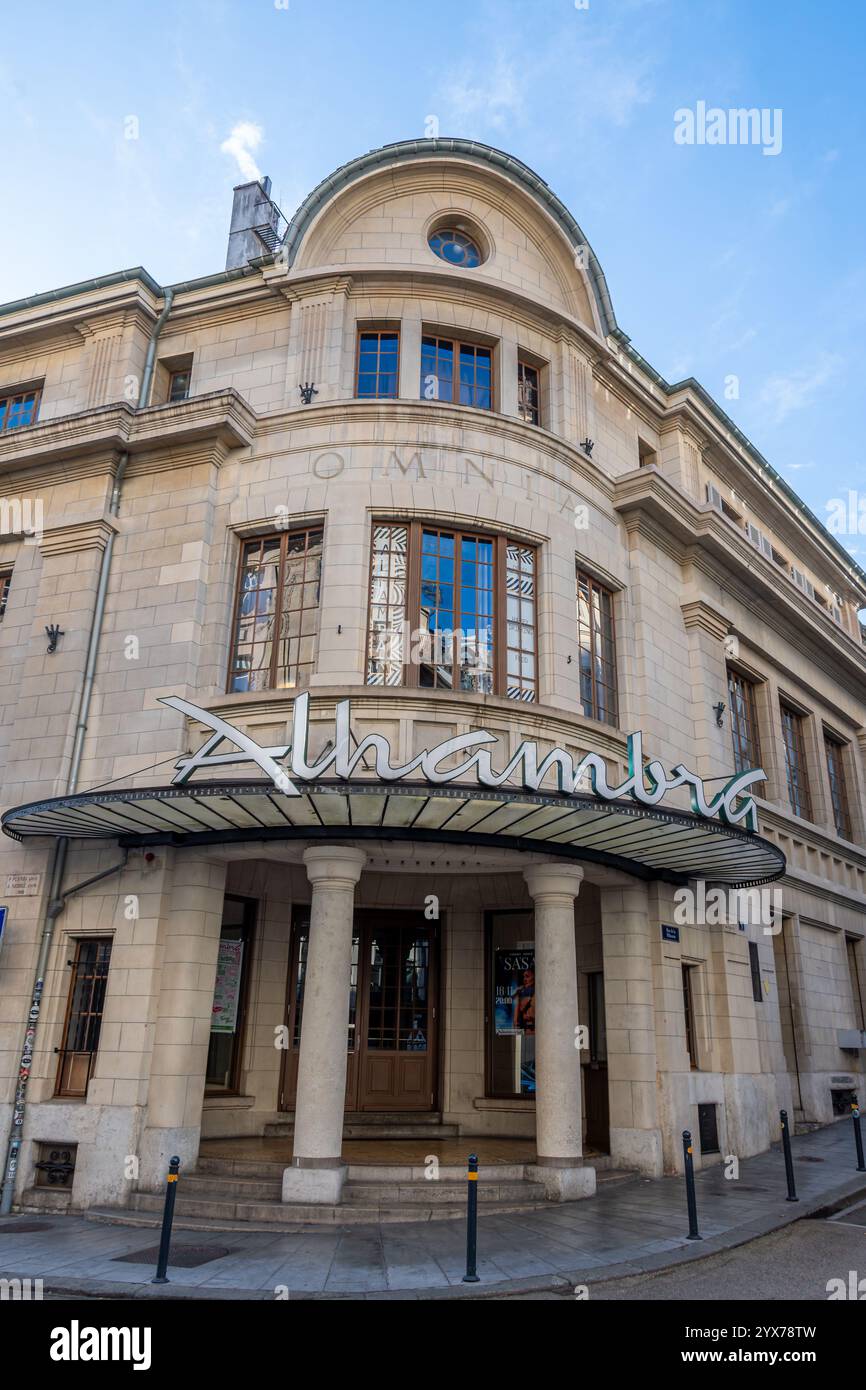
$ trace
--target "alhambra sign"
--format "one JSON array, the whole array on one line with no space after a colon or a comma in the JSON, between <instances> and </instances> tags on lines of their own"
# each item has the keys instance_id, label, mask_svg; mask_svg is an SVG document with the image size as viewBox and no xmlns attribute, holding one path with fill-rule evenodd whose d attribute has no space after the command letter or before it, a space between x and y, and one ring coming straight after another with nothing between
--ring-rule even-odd
<instances>
[{"instance_id":1,"label":"alhambra sign","mask_svg":"<svg viewBox=\"0 0 866 1390\"><path fill-rule=\"evenodd\" d=\"M501 741L495 734L482 730L456 736L420 753L403 766L392 766L390 742L381 734L370 733L357 743L351 730L351 703L348 699L337 703L334 740L316 762L309 762L309 694L303 693L294 699L291 743L267 748L226 720L179 697L162 697L161 702L213 730L199 750L177 762L173 786L186 785L197 770L254 762L284 796L295 797L304 794L295 783L316 783L326 775L349 782L359 771L374 771L380 782L396 784L418 773L423 781L435 787L474 778L481 786L498 789L509 783L537 793L549 777L561 794L576 795L589 785L594 796L607 803L627 797L647 807L658 807L676 788L687 787L694 815L757 832L757 809L748 789L767 778L762 769L750 769L732 776L717 794L708 798L703 780L679 763L670 773L656 759L644 765L642 732L628 735L629 776L619 786L610 786L606 762L599 754L587 753L578 762L564 749L554 748L539 761L538 744L524 741L500 772L493 768L493 753ZM467 755L457 766L441 767L448 759ZM236 752L216 752L222 743L234 744ZM372 755L376 769L369 768L365 760Z\"/></svg>"}]
</instances>

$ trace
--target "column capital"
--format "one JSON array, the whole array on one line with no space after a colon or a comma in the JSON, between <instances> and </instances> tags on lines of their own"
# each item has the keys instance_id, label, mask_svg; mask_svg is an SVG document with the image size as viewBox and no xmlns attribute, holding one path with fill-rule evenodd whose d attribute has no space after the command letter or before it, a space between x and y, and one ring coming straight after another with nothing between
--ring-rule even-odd
<instances>
[{"instance_id":1,"label":"column capital","mask_svg":"<svg viewBox=\"0 0 866 1390\"><path fill-rule=\"evenodd\" d=\"M572 902L578 896L585 872L579 865L555 863L533 865L524 870L523 876L529 893L533 900L558 898Z\"/></svg>"},{"instance_id":2,"label":"column capital","mask_svg":"<svg viewBox=\"0 0 866 1390\"><path fill-rule=\"evenodd\" d=\"M350 846L328 845L319 845L308 848L302 856L310 884L326 883L341 887L354 887L359 881L368 858L365 852Z\"/></svg>"}]
</instances>

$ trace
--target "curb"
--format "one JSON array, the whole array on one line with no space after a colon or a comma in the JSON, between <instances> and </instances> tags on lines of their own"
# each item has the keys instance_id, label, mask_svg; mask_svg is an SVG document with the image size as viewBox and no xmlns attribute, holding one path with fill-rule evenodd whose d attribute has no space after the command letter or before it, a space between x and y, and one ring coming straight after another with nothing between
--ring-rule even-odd
<instances>
[{"instance_id":1,"label":"curb","mask_svg":"<svg viewBox=\"0 0 866 1390\"><path fill-rule=\"evenodd\" d=\"M591 1286L653 1274L661 1275L668 1270L700 1261L742 1246L805 1219L829 1217L859 1199L866 1198L866 1183L860 1176L809 1201L799 1203L795 1212L783 1199L770 1215L680 1248L584 1270L552 1275L528 1276L486 1285L457 1285L361 1292L337 1291L332 1293L289 1290L288 1301L459 1301L465 1299L483 1300L526 1293L570 1291L577 1285ZM80 1278L45 1280L45 1292L52 1296L77 1297L123 1301L236 1301L279 1302L270 1290L195 1286L172 1284L154 1286L148 1281L141 1284ZM34 1277L9 1273L0 1276L7 1279Z\"/></svg>"}]
</instances>

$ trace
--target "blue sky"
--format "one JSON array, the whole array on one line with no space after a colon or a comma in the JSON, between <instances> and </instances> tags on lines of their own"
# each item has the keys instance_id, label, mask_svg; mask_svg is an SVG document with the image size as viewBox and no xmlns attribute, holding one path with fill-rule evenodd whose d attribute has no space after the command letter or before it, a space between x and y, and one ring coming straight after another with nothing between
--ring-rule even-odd
<instances>
[{"instance_id":1,"label":"blue sky","mask_svg":"<svg viewBox=\"0 0 866 1390\"><path fill-rule=\"evenodd\" d=\"M390 141L423 136L428 116L438 117L440 134L473 137L508 150L536 169L572 210L605 269L617 317L638 350L670 381L694 374L822 519L832 498L866 490L866 411L859 370L866 316L866 241L864 237L866 5L853 0L826 6L811 0L593 0L582 10L571 0L246 0L86 0L82 6L48 1L7 9L0 63L0 118L5 136L4 215L0 220L0 302L141 263L163 284L223 269L232 187L245 172L222 146L239 123L258 128L258 145L250 153L287 215L320 179L353 156ZM754 145L677 145L674 113L701 101L710 106L782 109L782 149L773 157ZM866 565L866 535L847 534L841 541ZM739 378L739 399L725 398L726 378Z\"/></svg>"}]
</instances>

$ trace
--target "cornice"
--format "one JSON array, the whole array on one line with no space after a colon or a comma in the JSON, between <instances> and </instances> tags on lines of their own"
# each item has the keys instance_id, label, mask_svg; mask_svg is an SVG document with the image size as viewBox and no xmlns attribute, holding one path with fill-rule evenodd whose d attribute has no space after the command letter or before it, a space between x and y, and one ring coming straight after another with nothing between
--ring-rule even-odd
<instances>
[{"instance_id":1,"label":"cornice","mask_svg":"<svg viewBox=\"0 0 866 1390\"><path fill-rule=\"evenodd\" d=\"M649 536L657 545L666 534L668 551L682 562L690 561L710 579L724 583L745 606L755 608L757 599L767 601L761 615L809 659L824 666L829 656L847 688L862 699L866 662L866 650L822 612L739 532L710 506L698 506L653 466L623 476L616 480L613 507L622 516L629 532Z\"/></svg>"},{"instance_id":2,"label":"cornice","mask_svg":"<svg viewBox=\"0 0 866 1390\"><path fill-rule=\"evenodd\" d=\"M137 411L127 402L119 402L9 432L0 437L0 476L6 481L9 473L26 473L65 461L83 458L83 474L103 471L116 453L154 451L213 439L228 448L246 446L252 442L256 419L255 412L234 389L192 397L180 403ZM64 470L64 479L76 476Z\"/></svg>"},{"instance_id":3,"label":"cornice","mask_svg":"<svg viewBox=\"0 0 866 1390\"><path fill-rule=\"evenodd\" d=\"M54 527L45 528L39 547L44 557L84 551L95 549L100 551L104 550L111 535L118 532L119 526L115 519L106 514L97 519L90 519Z\"/></svg>"},{"instance_id":4,"label":"cornice","mask_svg":"<svg viewBox=\"0 0 866 1390\"><path fill-rule=\"evenodd\" d=\"M703 600L691 600L680 605L686 630L694 628L702 629L710 635L720 641L724 639L731 630L730 620L718 610Z\"/></svg>"}]
</instances>

